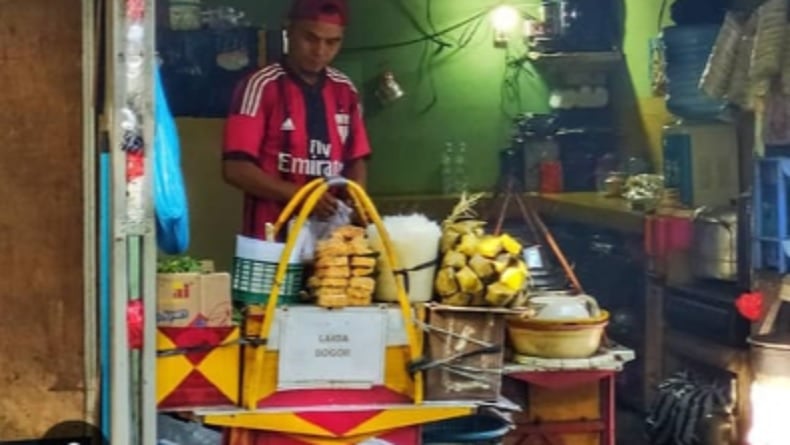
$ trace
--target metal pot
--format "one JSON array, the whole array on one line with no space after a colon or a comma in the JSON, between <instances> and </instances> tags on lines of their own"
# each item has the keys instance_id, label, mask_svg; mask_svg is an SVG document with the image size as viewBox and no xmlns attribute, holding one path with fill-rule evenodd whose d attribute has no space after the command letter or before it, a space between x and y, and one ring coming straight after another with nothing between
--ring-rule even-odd
<instances>
[{"instance_id":1,"label":"metal pot","mask_svg":"<svg viewBox=\"0 0 790 445\"><path fill-rule=\"evenodd\" d=\"M737 212L735 208L701 208L696 212L694 220L694 232L692 244L692 272L697 278L715 279L729 281L737 281L737 232L738 228L737 217Z\"/></svg>"},{"instance_id":2,"label":"metal pot","mask_svg":"<svg viewBox=\"0 0 790 445\"><path fill-rule=\"evenodd\" d=\"M749 339L751 346L751 356L752 368L757 378L766 377L787 377L787 373L790 368L790 335L785 333L771 333L755 336Z\"/></svg>"}]
</instances>

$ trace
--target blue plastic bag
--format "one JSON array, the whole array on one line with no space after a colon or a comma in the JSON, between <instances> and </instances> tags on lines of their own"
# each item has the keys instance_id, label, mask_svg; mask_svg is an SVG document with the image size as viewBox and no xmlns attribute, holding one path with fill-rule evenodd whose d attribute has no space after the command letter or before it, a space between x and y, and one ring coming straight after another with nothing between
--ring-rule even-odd
<instances>
[{"instance_id":1,"label":"blue plastic bag","mask_svg":"<svg viewBox=\"0 0 790 445\"><path fill-rule=\"evenodd\" d=\"M165 96L158 67L154 74L155 126L153 146L154 150L154 192L157 234L157 243L160 249L166 253L171 255L184 253L188 249L190 236L188 203L181 166L180 145L176 126Z\"/></svg>"}]
</instances>

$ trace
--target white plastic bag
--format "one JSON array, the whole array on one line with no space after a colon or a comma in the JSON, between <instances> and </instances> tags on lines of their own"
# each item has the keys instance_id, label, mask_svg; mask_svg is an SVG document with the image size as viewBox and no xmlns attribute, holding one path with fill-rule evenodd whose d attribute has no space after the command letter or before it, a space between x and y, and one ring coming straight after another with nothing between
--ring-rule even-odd
<instances>
[{"instance_id":1,"label":"white plastic bag","mask_svg":"<svg viewBox=\"0 0 790 445\"><path fill-rule=\"evenodd\" d=\"M318 241L329 237L333 231L339 227L350 224L353 213L352 209L342 201L338 201L338 207L336 212L333 216L326 220L321 220L317 218L311 217L307 220L298 236L294 250L299 256L301 262L308 263L314 261L316 245ZM289 233L295 222L295 218L289 222Z\"/></svg>"}]
</instances>

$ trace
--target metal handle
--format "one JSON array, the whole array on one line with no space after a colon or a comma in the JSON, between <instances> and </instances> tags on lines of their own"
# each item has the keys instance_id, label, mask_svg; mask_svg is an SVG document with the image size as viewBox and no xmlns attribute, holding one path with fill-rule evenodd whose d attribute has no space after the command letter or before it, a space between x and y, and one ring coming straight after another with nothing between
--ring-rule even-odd
<instances>
[{"instance_id":1,"label":"metal handle","mask_svg":"<svg viewBox=\"0 0 790 445\"><path fill-rule=\"evenodd\" d=\"M341 176L336 176L334 177L330 177L326 179L326 183L331 187L343 187L347 186L348 182L349 181L345 178Z\"/></svg>"},{"instance_id":2,"label":"metal handle","mask_svg":"<svg viewBox=\"0 0 790 445\"><path fill-rule=\"evenodd\" d=\"M599 317L601 313L600 308L596 299L591 296L582 294L581 295L577 295L577 297L582 299L587 307L591 317L595 318Z\"/></svg>"}]
</instances>

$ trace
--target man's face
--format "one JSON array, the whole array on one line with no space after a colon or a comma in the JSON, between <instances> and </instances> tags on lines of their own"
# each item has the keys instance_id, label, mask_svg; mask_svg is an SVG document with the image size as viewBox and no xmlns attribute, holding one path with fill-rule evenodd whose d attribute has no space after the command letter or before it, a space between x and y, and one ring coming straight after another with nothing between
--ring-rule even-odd
<instances>
[{"instance_id":1,"label":"man's face","mask_svg":"<svg viewBox=\"0 0 790 445\"><path fill-rule=\"evenodd\" d=\"M328 66L339 52L343 37L344 28L340 25L322 22L304 20L300 20L291 24L289 31L289 56L298 69L307 73L318 73Z\"/></svg>"}]
</instances>

